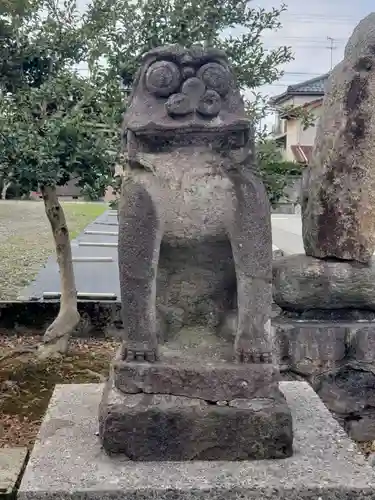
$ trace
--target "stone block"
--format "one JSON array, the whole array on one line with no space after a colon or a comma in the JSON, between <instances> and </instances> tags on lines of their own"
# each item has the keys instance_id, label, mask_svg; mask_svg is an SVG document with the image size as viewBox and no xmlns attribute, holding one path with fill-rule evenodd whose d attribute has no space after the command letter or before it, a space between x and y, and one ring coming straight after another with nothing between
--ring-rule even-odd
<instances>
[{"instance_id":1,"label":"stone block","mask_svg":"<svg viewBox=\"0 0 375 500\"><path fill-rule=\"evenodd\" d=\"M375 310L375 263L374 258L368 265L347 261L323 260L298 254L278 259L273 262L273 298L276 304L283 309L300 312L310 309L330 310L347 309L345 308Z\"/></svg>"},{"instance_id":2,"label":"stone block","mask_svg":"<svg viewBox=\"0 0 375 500\"><path fill-rule=\"evenodd\" d=\"M371 363L375 363L375 325L371 324L368 326L363 327L358 327L351 330L349 356L358 362Z\"/></svg>"},{"instance_id":3,"label":"stone block","mask_svg":"<svg viewBox=\"0 0 375 500\"><path fill-rule=\"evenodd\" d=\"M375 420L374 415L362 415L359 419L350 420L345 422L345 429L348 433L352 439L358 442L367 442L374 441L375 431Z\"/></svg>"},{"instance_id":4,"label":"stone block","mask_svg":"<svg viewBox=\"0 0 375 500\"><path fill-rule=\"evenodd\" d=\"M116 387L125 393L133 393L168 394L202 399L212 402L241 398L268 397L277 386L279 379L279 370L277 364L267 363L262 364L240 363L234 362L234 339L229 340L218 335L213 331L206 328L183 328L179 334L164 344L159 346L159 361L154 363L130 362L123 361L122 351L120 347L112 365L113 375Z\"/></svg>"},{"instance_id":5,"label":"stone block","mask_svg":"<svg viewBox=\"0 0 375 500\"><path fill-rule=\"evenodd\" d=\"M366 369L362 365L353 366L350 362L338 370L321 375L319 384L316 388L319 395L329 408L333 412L344 417L360 420L361 415L371 410L375 411L375 375L371 369Z\"/></svg>"},{"instance_id":6,"label":"stone block","mask_svg":"<svg viewBox=\"0 0 375 500\"><path fill-rule=\"evenodd\" d=\"M347 354L347 347L346 342L350 335L350 327L331 324L324 322L315 323L311 321L297 322L280 322L276 320L274 323L276 342L278 349L280 359L280 363L284 368L287 367L300 375L310 377L326 371L333 370L345 361Z\"/></svg>"},{"instance_id":7,"label":"stone block","mask_svg":"<svg viewBox=\"0 0 375 500\"><path fill-rule=\"evenodd\" d=\"M285 317L279 317L274 319L274 325L278 358L280 359L280 369L284 380L296 379L308 381L321 398L328 408L340 422L352 439L359 442L375 440L375 381L374 344L373 336L374 328L374 322L352 321L303 320Z\"/></svg>"},{"instance_id":8,"label":"stone block","mask_svg":"<svg viewBox=\"0 0 375 500\"><path fill-rule=\"evenodd\" d=\"M0 448L0 499L6 499L11 497L14 492L19 479L23 470L24 464L27 458L28 454L27 448L19 447L13 448Z\"/></svg>"},{"instance_id":9,"label":"stone block","mask_svg":"<svg viewBox=\"0 0 375 500\"><path fill-rule=\"evenodd\" d=\"M113 377L116 388L125 393L135 394L139 393L181 396L202 399L209 402L226 401L241 398L266 397L276 388L279 378L279 371L277 366L272 364L263 364L231 363L222 359L194 360L186 354L186 349L178 353L161 348L163 355L161 361L154 363L131 362L121 361L120 350L113 364Z\"/></svg>"},{"instance_id":10,"label":"stone block","mask_svg":"<svg viewBox=\"0 0 375 500\"><path fill-rule=\"evenodd\" d=\"M161 394L124 394L116 389L110 379L106 386L100 406L100 436L104 449L110 453L121 453L134 460L146 461L185 460L237 460L282 458L291 456L293 439L292 418L284 396L276 389L269 398L237 399L219 404L210 404L201 399Z\"/></svg>"},{"instance_id":11,"label":"stone block","mask_svg":"<svg viewBox=\"0 0 375 500\"><path fill-rule=\"evenodd\" d=\"M97 432L98 428L97 413L103 389L103 384L61 385L56 387L33 450L18 493L18 500L76 500L81 497L87 500L114 500L150 498L154 500L212 500L216 499L236 500L240 498L270 500L375 500L375 472L308 384L300 382L282 382L280 386L285 395L293 416L294 426L294 453L292 457L280 460L228 462L224 461L152 462L136 462L125 460L120 456L108 456L101 448Z\"/></svg>"}]
</instances>

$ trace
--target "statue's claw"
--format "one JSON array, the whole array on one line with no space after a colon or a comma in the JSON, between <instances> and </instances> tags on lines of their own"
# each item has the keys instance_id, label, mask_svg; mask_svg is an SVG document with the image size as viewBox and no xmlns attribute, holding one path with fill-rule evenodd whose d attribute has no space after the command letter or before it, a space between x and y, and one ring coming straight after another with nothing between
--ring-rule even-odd
<instances>
[{"instance_id":1,"label":"statue's claw","mask_svg":"<svg viewBox=\"0 0 375 500\"><path fill-rule=\"evenodd\" d=\"M123 360L129 362L147 362L152 363L158 361L158 351L157 347L153 347L143 346L142 347L136 346L135 347L131 346L127 346L123 346L122 357Z\"/></svg>"},{"instance_id":2,"label":"statue's claw","mask_svg":"<svg viewBox=\"0 0 375 500\"><path fill-rule=\"evenodd\" d=\"M245 339L241 339L235 341L235 358L237 362L242 363L269 364L273 362L272 350L270 350L269 346L264 346L262 345L258 346L251 340Z\"/></svg>"}]
</instances>

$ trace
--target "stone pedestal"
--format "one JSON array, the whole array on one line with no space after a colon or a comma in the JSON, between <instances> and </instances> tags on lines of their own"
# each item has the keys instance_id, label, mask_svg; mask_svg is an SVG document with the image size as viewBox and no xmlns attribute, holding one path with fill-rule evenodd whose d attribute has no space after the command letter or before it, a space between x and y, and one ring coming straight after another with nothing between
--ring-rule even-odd
<instances>
[{"instance_id":1,"label":"stone pedestal","mask_svg":"<svg viewBox=\"0 0 375 500\"><path fill-rule=\"evenodd\" d=\"M341 499L360 500L375 500L375 473L308 384L303 382L281 382L280 387L285 396L293 416L294 428L294 453L292 457L280 460L232 461L136 462L127 460L122 455L108 456L101 447L97 433L98 429L97 413L104 386L100 384L66 385L57 386L44 419L23 478L18 494L18 500L77 500L81 498L88 500L117 500L141 498L152 498L156 500L205 500L223 498L227 500L236 500L240 497L251 500L334 500Z\"/></svg>"},{"instance_id":2,"label":"stone pedestal","mask_svg":"<svg viewBox=\"0 0 375 500\"><path fill-rule=\"evenodd\" d=\"M168 343L161 347L160 360L155 363L122 361L121 350L112 364L110 378L105 388L100 406L100 436L104 449L110 453L121 453L134 460L146 461L185 460L235 460L284 458L292 455L293 434L292 417L284 396L279 389L280 372L276 364L233 363L233 342L226 342L205 330L202 337L194 337L198 332L193 329L186 334L190 342L186 345L178 336L176 345Z\"/></svg>"},{"instance_id":3,"label":"stone pedestal","mask_svg":"<svg viewBox=\"0 0 375 500\"><path fill-rule=\"evenodd\" d=\"M291 413L283 395L276 389L271 396L248 399L237 399L211 404L202 399L161 394L125 394L116 389L110 381L105 388L100 406L100 436L104 449L110 453L121 453L133 460L149 461L182 460L235 460L284 458L292 455L293 434Z\"/></svg>"},{"instance_id":4,"label":"stone pedestal","mask_svg":"<svg viewBox=\"0 0 375 500\"><path fill-rule=\"evenodd\" d=\"M274 322L281 364L280 368L282 377L288 380L295 379L308 381L351 438L359 442L375 440L375 321L337 320L320 320L297 317L276 317Z\"/></svg>"},{"instance_id":5,"label":"stone pedestal","mask_svg":"<svg viewBox=\"0 0 375 500\"><path fill-rule=\"evenodd\" d=\"M360 442L375 440L375 271L374 260L367 265L351 262L332 260L323 260L303 255L292 255L274 262L273 296L275 301L284 311L284 316L274 320L280 364L283 377L296 378L307 380L353 439Z\"/></svg>"}]
</instances>

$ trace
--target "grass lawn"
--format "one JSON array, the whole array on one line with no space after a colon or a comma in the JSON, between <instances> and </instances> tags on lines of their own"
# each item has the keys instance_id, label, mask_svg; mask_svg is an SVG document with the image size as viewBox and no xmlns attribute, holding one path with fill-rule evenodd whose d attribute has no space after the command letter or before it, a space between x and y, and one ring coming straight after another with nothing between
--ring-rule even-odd
<instances>
[{"instance_id":1,"label":"grass lawn","mask_svg":"<svg viewBox=\"0 0 375 500\"><path fill-rule=\"evenodd\" d=\"M90 222L94 220L105 211L108 207L107 205L100 203L82 203L66 202L62 203L63 207L65 213L70 234L70 239L74 239Z\"/></svg>"},{"instance_id":2,"label":"grass lawn","mask_svg":"<svg viewBox=\"0 0 375 500\"><path fill-rule=\"evenodd\" d=\"M49 256L55 252L54 244L51 229L42 202L34 201L25 201L1 200L0 208L0 300L15 300L23 288L36 277L39 270L45 263ZM109 207L103 203L62 202L63 207L66 217L71 239L75 237L92 221Z\"/></svg>"}]
</instances>

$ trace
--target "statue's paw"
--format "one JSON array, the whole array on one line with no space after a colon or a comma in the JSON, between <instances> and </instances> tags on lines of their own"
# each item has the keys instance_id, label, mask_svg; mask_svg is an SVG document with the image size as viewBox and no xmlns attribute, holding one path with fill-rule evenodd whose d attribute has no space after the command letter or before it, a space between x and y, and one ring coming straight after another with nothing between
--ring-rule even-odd
<instances>
[{"instance_id":1,"label":"statue's paw","mask_svg":"<svg viewBox=\"0 0 375 500\"><path fill-rule=\"evenodd\" d=\"M272 358L272 353L270 352L261 352L263 353L254 352L253 355L253 361L255 364L260 363L268 364L272 363L273 359Z\"/></svg>"},{"instance_id":2,"label":"statue's paw","mask_svg":"<svg viewBox=\"0 0 375 500\"><path fill-rule=\"evenodd\" d=\"M122 359L128 362L148 362L153 363L158 360L158 351L157 347L146 348L142 347L142 348L138 347L128 346L123 346Z\"/></svg>"},{"instance_id":3,"label":"statue's paw","mask_svg":"<svg viewBox=\"0 0 375 500\"><path fill-rule=\"evenodd\" d=\"M253 341L240 339L235 344L235 358L237 362L242 363L267 364L273 363L273 357L272 352L269 348L265 347L257 347Z\"/></svg>"}]
</instances>

